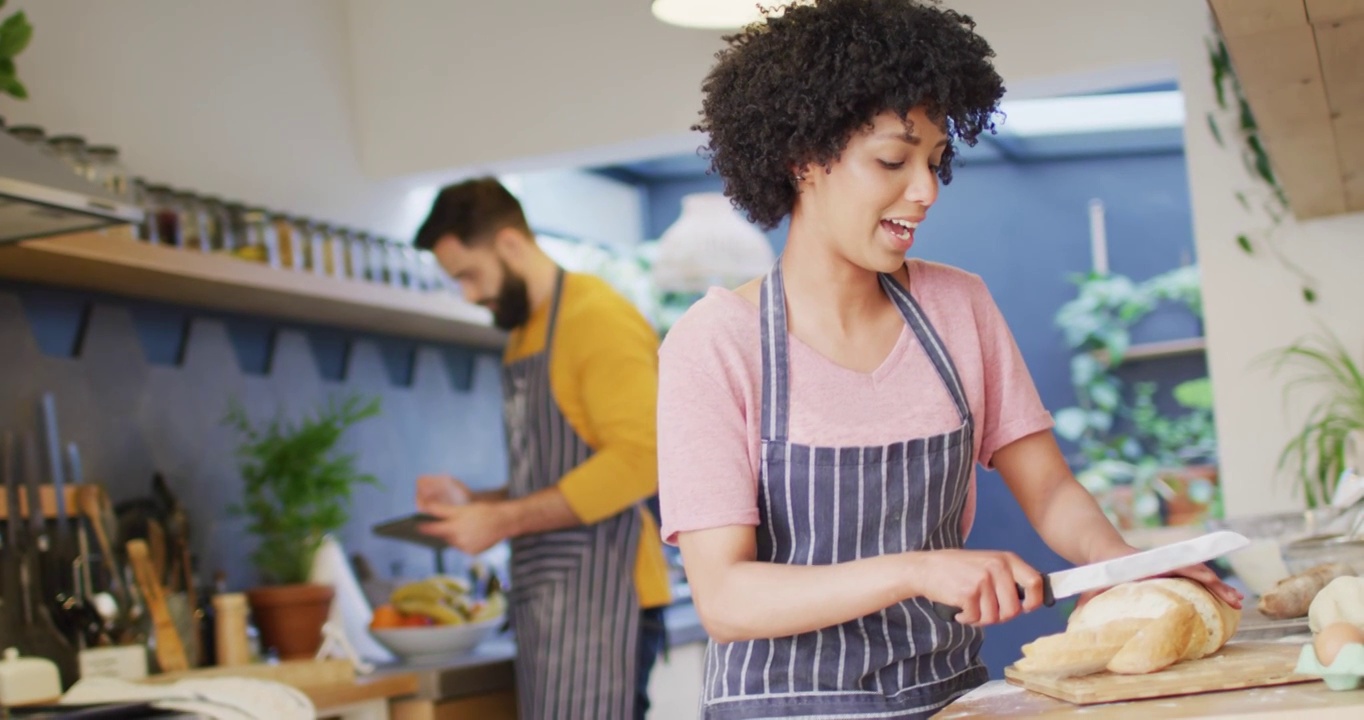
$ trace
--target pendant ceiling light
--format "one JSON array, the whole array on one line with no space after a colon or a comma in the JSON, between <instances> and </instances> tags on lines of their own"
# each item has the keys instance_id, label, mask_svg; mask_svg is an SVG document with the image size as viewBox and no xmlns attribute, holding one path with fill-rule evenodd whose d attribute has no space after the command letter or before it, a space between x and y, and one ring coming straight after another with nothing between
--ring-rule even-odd
<instances>
[{"instance_id":1,"label":"pendant ceiling light","mask_svg":"<svg viewBox=\"0 0 1364 720\"><path fill-rule=\"evenodd\" d=\"M778 0L652 0L651 6L654 16L661 21L683 27L701 29L737 29L765 18L765 13L759 6L778 12L782 6L795 3Z\"/></svg>"},{"instance_id":2,"label":"pendant ceiling light","mask_svg":"<svg viewBox=\"0 0 1364 720\"><path fill-rule=\"evenodd\" d=\"M663 292L702 293L712 286L731 288L767 272L775 261L775 254L766 236L734 209L728 198L721 193L696 193L683 197L680 217L660 236L653 272L655 283Z\"/></svg>"}]
</instances>

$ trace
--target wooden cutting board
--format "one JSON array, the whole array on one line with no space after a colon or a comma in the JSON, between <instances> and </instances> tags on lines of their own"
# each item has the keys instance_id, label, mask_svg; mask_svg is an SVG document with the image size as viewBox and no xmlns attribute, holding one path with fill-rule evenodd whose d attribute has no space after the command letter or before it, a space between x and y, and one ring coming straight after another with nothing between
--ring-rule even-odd
<instances>
[{"instance_id":1,"label":"wooden cutting board","mask_svg":"<svg viewBox=\"0 0 1364 720\"><path fill-rule=\"evenodd\" d=\"M1118 675L1105 672L1082 677L1058 679L1032 675L1018 671L1011 665L1004 670L1007 682L1066 702L1082 705L1174 696L1313 681L1320 678L1295 674L1294 670L1302 645L1297 643L1234 642L1210 657L1179 663L1159 672L1142 675Z\"/></svg>"}]
</instances>

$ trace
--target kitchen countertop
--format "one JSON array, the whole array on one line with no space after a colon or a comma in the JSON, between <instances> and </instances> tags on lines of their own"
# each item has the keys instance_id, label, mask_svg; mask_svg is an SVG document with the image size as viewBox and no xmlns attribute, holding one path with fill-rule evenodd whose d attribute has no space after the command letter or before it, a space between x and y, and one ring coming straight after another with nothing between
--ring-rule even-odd
<instances>
[{"instance_id":1,"label":"kitchen countertop","mask_svg":"<svg viewBox=\"0 0 1364 720\"><path fill-rule=\"evenodd\" d=\"M933 716L934 720L955 720L966 718L981 720L1030 717L1053 718L1090 718L1106 720L1201 719L1251 717L1279 720L1357 720L1364 715L1364 690L1333 692L1321 681L1269 687L1206 693L1146 700L1081 706L1050 698L1010 684L1001 679L987 683Z\"/></svg>"},{"instance_id":2,"label":"kitchen countertop","mask_svg":"<svg viewBox=\"0 0 1364 720\"><path fill-rule=\"evenodd\" d=\"M1268 720L1356 720L1364 716L1364 689L1334 692L1319 680L1266 687L1219 691L1152 699L1087 705L1076 705L1027 690L1002 680L992 680L933 716L934 720L983 719L1036 717L1049 718L1092 718L1105 720L1190 719L1212 720L1216 718L1262 717ZM1277 621L1261 616L1249 604L1244 611L1241 629L1233 639L1237 641L1248 639L1296 644L1311 642L1305 618L1288 621Z\"/></svg>"},{"instance_id":3,"label":"kitchen countertop","mask_svg":"<svg viewBox=\"0 0 1364 720\"><path fill-rule=\"evenodd\" d=\"M480 644L473 652L446 660L392 663L379 666L370 677L383 677L388 675L411 674L417 677L417 697L428 701L441 701L508 690L514 687L513 660L516 650L513 634L508 631ZM669 648L705 641L706 636L691 600L684 599L668 607L665 614Z\"/></svg>"}]
</instances>

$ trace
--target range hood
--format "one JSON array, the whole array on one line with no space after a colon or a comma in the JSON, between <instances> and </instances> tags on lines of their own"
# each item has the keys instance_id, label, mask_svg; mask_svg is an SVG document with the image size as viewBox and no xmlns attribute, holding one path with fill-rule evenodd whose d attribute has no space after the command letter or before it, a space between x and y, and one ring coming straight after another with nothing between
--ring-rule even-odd
<instances>
[{"instance_id":1,"label":"range hood","mask_svg":"<svg viewBox=\"0 0 1364 720\"><path fill-rule=\"evenodd\" d=\"M7 133L0 131L0 244L44 236L94 230L112 225L141 223L144 214L131 198L112 193L74 173L59 160L37 150Z\"/></svg>"}]
</instances>

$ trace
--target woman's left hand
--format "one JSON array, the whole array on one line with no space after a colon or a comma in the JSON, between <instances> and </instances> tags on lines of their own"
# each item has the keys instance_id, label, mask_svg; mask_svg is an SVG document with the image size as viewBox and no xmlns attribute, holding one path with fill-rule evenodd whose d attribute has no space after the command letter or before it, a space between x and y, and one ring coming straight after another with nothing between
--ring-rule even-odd
<instances>
[{"instance_id":1,"label":"woman's left hand","mask_svg":"<svg viewBox=\"0 0 1364 720\"><path fill-rule=\"evenodd\" d=\"M1222 581L1208 565L1200 563L1177 569L1157 577L1183 577L1200 583L1215 596L1233 608L1240 609L1242 605L1243 595L1234 588ZM1097 562L1138 553L1138 549L1128 545L1094 558L1089 562ZM1077 609L1104 590L1084 592L1077 600Z\"/></svg>"}]
</instances>

